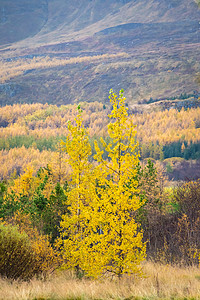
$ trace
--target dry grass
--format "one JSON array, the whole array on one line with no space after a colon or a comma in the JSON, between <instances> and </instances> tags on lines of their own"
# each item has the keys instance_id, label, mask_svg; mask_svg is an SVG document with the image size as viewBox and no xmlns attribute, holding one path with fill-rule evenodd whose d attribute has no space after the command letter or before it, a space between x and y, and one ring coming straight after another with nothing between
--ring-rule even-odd
<instances>
[{"instance_id":1,"label":"dry grass","mask_svg":"<svg viewBox=\"0 0 200 300\"><path fill-rule=\"evenodd\" d=\"M30 282L16 282L12 283L6 280L0 280L0 299L4 299L8 300L15 299L22 300L29 299L31 300L36 299L40 300L51 299L102 299L152 299L200 299L200 271L197 267L183 268L169 266L146 262L144 265L144 270L145 276L141 278L130 277L124 278L119 282L116 280L108 280L108 279L100 281L85 280L78 280L74 278L71 273L67 272L60 273L46 281L33 280Z\"/></svg>"},{"instance_id":2,"label":"dry grass","mask_svg":"<svg viewBox=\"0 0 200 300\"><path fill-rule=\"evenodd\" d=\"M78 57L66 59L60 59L47 57L43 58L39 57L35 57L32 59L18 59L17 61L7 62L0 62L0 82L3 82L10 79L14 77L16 77L24 73L25 72L32 70L50 68L54 68L60 66L64 66L72 64L76 64L80 63L89 62L103 61L106 59L111 59L123 57L127 57L127 54L123 52L115 54L107 54L92 56Z\"/></svg>"}]
</instances>

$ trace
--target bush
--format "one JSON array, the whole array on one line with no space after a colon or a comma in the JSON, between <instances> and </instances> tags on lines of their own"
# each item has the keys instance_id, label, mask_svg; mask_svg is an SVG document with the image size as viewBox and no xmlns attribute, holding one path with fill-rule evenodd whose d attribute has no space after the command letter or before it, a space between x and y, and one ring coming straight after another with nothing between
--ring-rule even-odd
<instances>
[{"instance_id":1,"label":"bush","mask_svg":"<svg viewBox=\"0 0 200 300\"><path fill-rule=\"evenodd\" d=\"M15 279L19 278L22 279L27 279L33 276L35 272L34 271L34 267L36 260L32 251L31 245L28 236L24 233L19 233L17 226L6 225L0 224L0 274L4 277Z\"/></svg>"},{"instance_id":2,"label":"bush","mask_svg":"<svg viewBox=\"0 0 200 300\"><path fill-rule=\"evenodd\" d=\"M12 279L16 279L27 280L31 278L36 275L43 273L45 275L50 271L54 270L57 265L58 261L56 254L49 242L45 236L40 236L37 231L34 232L34 236L31 237L23 231L21 231L19 227L15 225L10 225L0 224L0 276Z\"/></svg>"},{"instance_id":3,"label":"bush","mask_svg":"<svg viewBox=\"0 0 200 300\"><path fill-rule=\"evenodd\" d=\"M158 259L163 262L170 263L176 263L186 265L198 265L200 262L200 241L199 237L200 219L200 178L199 180L186 182L174 189L171 198L172 202L168 204L171 208L161 215L156 224L155 221L149 235L150 244L153 251L158 254ZM156 240L154 237L156 234Z\"/></svg>"}]
</instances>

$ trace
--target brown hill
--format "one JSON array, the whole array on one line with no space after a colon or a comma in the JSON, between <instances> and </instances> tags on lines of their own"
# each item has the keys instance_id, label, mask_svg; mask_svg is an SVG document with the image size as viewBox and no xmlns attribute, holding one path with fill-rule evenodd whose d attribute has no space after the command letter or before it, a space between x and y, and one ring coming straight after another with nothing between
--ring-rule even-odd
<instances>
[{"instance_id":1,"label":"brown hill","mask_svg":"<svg viewBox=\"0 0 200 300\"><path fill-rule=\"evenodd\" d=\"M0 44L14 42L18 40L22 40L29 37L28 43L36 45L37 43L48 44L53 42L75 40L88 36L107 28L129 23L155 23L176 22L187 23L193 21L199 21L200 17L200 13L197 9L197 4L192 0L137 0L133 1L129 0L97 0L93 1L89 0L76 0L72 1L68 0L17 0L13 2L12 0L1 0L0 29L1 27ZM21 44L27 46L27 40Z\"/></svg>"},{"instance_id":2,"label":"brown hill","mask_svg":"<svg viewBox=\"0 0 200 300\"><path fill-rule=\"evenodd\" d=\"M76 99L92 101L97 100L106 101L109 88L117 90L124 88L130 103L151 97L160 99L176 96L182 93L199 93L199 84L197 80L200 64L200 11L195 0L84 0L80 1L60 0L18 0L14 2L10 0L1 0L0 21L0 49L1 61L0 76L2 80L0 87L0 104L20 102L47 102L60 104L72 102ZM62 65L58 60L63 59L70 59L74 57L78 58L73 62ZM35 60L42 57L49 63L35 65ZM110 55L97 60L93 57L102 54ZM77 59L84 56L93 58L84 61ZM111 55L125 53L126 55L113 56ZM51 63L55 58L57 62Z\"/></svg>"}]
</instances>

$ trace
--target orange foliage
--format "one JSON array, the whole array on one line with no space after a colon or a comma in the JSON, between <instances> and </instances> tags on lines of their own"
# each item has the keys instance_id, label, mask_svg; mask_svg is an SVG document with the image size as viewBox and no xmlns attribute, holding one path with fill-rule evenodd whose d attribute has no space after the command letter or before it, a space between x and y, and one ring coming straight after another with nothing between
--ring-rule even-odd
<instances>
[{"instance_id":1,"label":"orange foliage","mask_svg":"<svg viewBox=\"0 0 200 300\"><path fill-rule=\"evenodd\" d=\"M67 136L67 121L73 122L76 115L76 105L63 105L59 107L55 105L41 104L17 104L0 108L0 139L4 139L6 145L6 149L9 149L8 138L13 138L18 136L33 137L37 140L45 138ZM162 146L178 141L190 143L200 143L200 108L193 108L191 109L178 111L174 109L156 112L131 115L129 117L133 119L133 123L137 126L137 138L143 147L149 147L150 143L159 144L157 148L159 158L162 151ZM51 151L44 150L40 152L36 148L37 144L33 142L31 146L28 150L24 147L0 151L0 179L7 179L15 170L18 175L30 162L35 171L41 166L46 166L49 162L54 166L53 169L57 169L57 177L59 177L58 173L61 172L64 176L65 168L59 171L59 154ZM110 112L110 107L106 106L101 103L95 102L91 103L81 102L80 104L83 111L82 115L84 128L87 128L88 132L91 137L96 136L106 136L106 127L108 123L108 118L107 116ZM63 161L66 159L63 157Z\"/></svg>"},{"instance_id":2,"label":"orange foliage","mask_svg":"<svg viewBox=\"0 0 200 300\"><path fill-rule=\"evenodd\" d=\"M52 165L52 170L55 180L59 181L58 178L62 178L63 181L65 181L67 177L66 177L69 171L69 168L66 163L66 154L62 154L62 157L59 157L59 153L51 151L44 150L40 152L38 149L32 148L27 149L23 146L20 148L15 148L8 150L4 150L0 151L0 179L9 179L11 175L15 176L21 174L29 164L33 170L34 174L40 167L44 167L48 164Z\"/></svg>"}]
</instances>

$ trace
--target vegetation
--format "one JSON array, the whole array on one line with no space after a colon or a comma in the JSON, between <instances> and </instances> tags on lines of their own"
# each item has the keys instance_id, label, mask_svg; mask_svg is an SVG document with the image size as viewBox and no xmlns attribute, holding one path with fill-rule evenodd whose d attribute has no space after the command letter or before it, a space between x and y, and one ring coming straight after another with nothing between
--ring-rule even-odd
<instances>
[{"instance_id":1,"label":"vegetation","mask_svg":"<svg viewBox=\"0 0 200 300\"><path fill-rule=\"evenodd\" d=\"M66 4L63 0L47 2L36 0L34 6L24 3L22 12L17 1L13 7L10 0L3 0L0 26L1 30L0 93L0 115L0 299L56 300L61 299L199 299L199 270L200 256L199 229L200 211L199 207L200 187L199 172L200 158L199 62L200 53L197 46L199 13L194 1L160 1L150 0L146 6L142 1L130 1L110 1L106 7L99 1L70 2ZM111 91L109 105L105 91L111 87L118 88L119 82L124 82L130 102L126 104L122 90L118 97ZM65 103L77 103L77 97L91 103L81 103L82 111L78 105L61 105ZM184 179L188 175L188 181L176 183L168 180ZM102 277L104 281L92 281L91 277ZM141 101L140 109L133 101ZM112 274L112 280L107 279L108 274ZM177 175L177 169L181 170L181 176ZM12 26L19 28L17 34ZM31 104L38 101L44 104ZM130 20L134 14L134 23ZM58 107L49 103L57 103ZM70 271L62 270L69 267Z\"/></svg>"},{"instance_id":2,"label":"vegetation","mask_svg":"<svg viewBox=\"0 0 200 300\"><path fill-rule=\"evenodd\" d=\"M10 54L8 59L3 59L0 63L1 67L0 76L1 80L0 89L1 93L0 98L0 104L4 106L9 104L18 103L45 103L61 105L71 103L76 103L77 99L90 102L98 101L107 104L107 91L111 86L118 90L118 82L124 82L127 95L132 105L144 99L163 99L163 106L168 105L171 99L176 95L178 99L186 91L188 95L194 95L193 91L199 92L198 76L199 66L199 49L195 47L196 37L194 33L194 42L189 49L187 44L184 49L184 55L177 50L167 46L163 52L157 49L150 52L143 53L147 51L145 45L137 45L138 50L132 47L134 43L134 35L131 40L130 31L124 41L116 37L115 43L108 48L107 37L97 41L98 48L97 52L94 45L95 41L91 41L91 52L86 49L81 53L75 49L71 51L71 46L63 45L63 52L45 49L39 54L34 53L30 56L23 53L21 57L10 58L14 54ZM190 108L197 105L195 96L189 99L174 100L173 102L179 105L187 104ZM146 51L142 51L140 47L145 47ZM80 48L85 46L85 42L84 45L80 44ZM199 27L195 24L195 30ZM168 56L164 55L167 51ZM146 34L148 37L148 30Z\"/></svg>"},{"instance_id":3,"label":"vegetation","mask_svg":"<svg viewBox=\"0 0 200 300\"><path fill-rule=\"evenodd\" d=\"M93 281L86 279L78 280L68 271L62 271L49 278L45 281L33 279L30 283L15 281L11 283L6 280L0 279L1 292L0 293L0 299L40 300L82 300L86 299L91 300L100 299L104 300L119 299L132 299L145 300L149 299L156 300L167 300L171 299L182 300L199 300L200 276L200 272L199 268L194 266L186 268L175 266L159 264L148 261L143 264L143 270L145 274L144 278L138 279L133 275L122 278L119 285L119 281L106 279L97 281Z\"/></svg>"},{"instance_id":4,"label":"vegetation","mask_svg":"<svg viewBox=\"0 0 200 300\"><path fill-rule=\"evenodd\" d=\"M135 213L143 204L138 194L138 182L136 177L137 171L137 166L139 162L138 146L135 140L135 129L132 123L128 118L127 108L125 105L125 99L123 95L123 89L119 94L119 98L111 89L109 98L112 105L112 110L110 115L111 121L108 126L108 133L111 140L108 144L102 139L101 141L105 150L108 154L109 161L104 160L102 156L103 153L98 146L97 141L95 144L96 154L94 157L99 163L96 169L97 173L97 185L96 190L98 195L93 209L96 213L97 222L93 216L92 221L97 224L100 232L100 239L94 240L99 242L94 248L97 253L97 261L101 260L101 264L105 265L108 272L113 273L120 277L124 274L138 273L140 270L140 263L145 257L145 245L142 241L142 233L139 229L134 217ZM102 256L104 260L102 263Z\"/></svg>"},{"instance_id":5,"label":"vegetation","mask_svg":"<svg viewBox=\"0 0 200 300\"><path fill-rule=\"evenodd\" d=\"M0 62L0 81L1 83L14 77L15 77L25 73L23 72L30 72L37 69L50 68L54 68L60 66L64 66L72 64L87 62L91 62L110 58L121 57L123 57L127 55L124 53L119 53L117 54L108 54L92 56L79 57L75 58L63 59L59 59L47 57L36 57L16 60L17 61Z\"/></svg>"},{"instance_id":6,"label":"vegetation","mask_svg":"<svg viewBox=\"0 0 200 300\"><path fill-rule=\"evenodd\" d=\"M106 272L115 274L120 277L125 273L135 273L139 272L138 266L145 256L145 246L142 241L142 235L134 219L134 213L143 205L138 195L138 181L135 179L137 171L137 166L139 162L137 151L137 144L135 144L135 135L134 126L128 122L128 116L124 101L123 92L120 92L119 99L111 90L110 99L113 108L110 117L114 121L108 125L108 131L111 141L108 145L102 140L104 146L111 161L107 162L102 158L102 154L96 142L95 148L97 153L94 158L98 161L97 167L92 171L92 167L88 162L88 157L91 151L85 129L82 125L82 121L80 113L76 119L76 126L68 126L70 134L66 139L65 148L69 156L68 162L72 168L72 176L70 182L70 190L69 194L70 206L70 214L66 216L61 224L62 239L64 239L64 254L67 260L68 267L75 267L84 270L87 275L96 277Z\"/></svg>"},{"instance_id":7,"label":"vegetation","mask_svg":"<svg viewBox=\"0 0 200 300\"><path fill-rule=\"evenodd\" d=\"M7 179L14 171L18 175L22 173L27 164L31 164L37 172L39 166L45 167L49 162L54 165L53 170L59 157L56 153L57 143L67 135L67 121L73 121L76 114L76 105L57 106L45 104L17 104L0 108L0 122L1 126L0 135L0 156L1 162L0 169L1 179ZM183 107L180 111L173 109L149 113L145 112L141 114L130 114L129 117L137 128L137 132L136 137L140 144L141 148L141 155L142 159L149 157L161 160L172 157L180 157L186 159L200 159L199 138L199 130L200 108L193 108L185 110ZM106 131L106 127L109 121L107 116L111 110L110 105L104 105L101 103L94 102L92 103L80 103L83 110L82 116L83 124L88 131L89 139L92 150L92 155L95 155L94 140L100 141L101 136L109 143L109 138ZM104 153L104 160L108 153ZM63 152L63 162L65 156Z\"/></svg>"},{"instance_id":8,"label":"vegetation","mask_svg":"<svg viewBox=\"0 0 200 300\"><path fill-rule=\"evenodd\" d=\"M95 197L94 183L92 180L91 171L92 165L89 163L88 158L91 153L91 149L86 131L82 124L81 111L80 107L78 107L78 115L75 119L75 126L70 123L68 125L69 133L66 138L66 140L63 144L63 149L68 155L67 161L72 170L69 180L68 202L70 205L69 214L63 216L63 220L61 223L61 245L63 242L63 252L66 259L66 266L69 268L76 268L78 274L82 267L87 263L86 258L90 247L92 251L92 241L90 238L90 220L94 217L93 207L91 207L92 197ZM89 239L89 243L88 248L86 247L87 239Z\"/></svg>"},{"instance_id":9,"label":"vegetation","mask_svg":"<svg viewBox=\"0 0 200 300\"><path fill-rule=\"evenodd\" d=\"M42 274L44 275L48 272L54 270L58 265L58 261L56 253L50 245L48 239L43 236L39 235L39 233L31 227L27 227L27 224L23 223L19 227L8 224L0 224L0 272L1 276L11 279L17 279L26 280L32 278L33 276ZM22 226L26 226L25 230L22 231Z\"/></svg>"},{"instance_id":10,"label":"vegetation","mask_svg":"<svg viewBox=\"0 0 200 300\"><path fill-rule=\"evenodd\" d=\"M186 161L182 158L168 158L161 162L144 157L145 151L149 151L148 142L141 151L142 161L140 157L140 147L137 140L147 141L151 138L152 148L156 129L164 130L166 125L169 129L162 139L158 133L154 149L151 153L161 153L164 160L164 150L173 138L175 143L179 135L173 134L173 125L181 134L181 150L182 154L188 146L185 140L199 144L198 123L199 109L174 111L152 112L152 123L146 114L132 116L129 112L122 91L117 95L110 91L111 108L96 103L82 104L88 114L78 106L78 110L73 106L59 108L47 105L17 105L10 108L9 112L2 108L1 121L3 125L1 132L2 138L13 131L13 137L17 137L17 128L21 123L21 137L32 136L38 141L44 134L38 125L47 129L48 137L56 136L55 132L62 132L66 136L55 150L36 149L37 144L2 150L0 156L10 155L10 171L4 169L4 180L0 182L0 239L2 240L0 250L0 269L2 278L29 280L35 276L49 277L48 293L40 291L40 284L35 278L30 282L38 285L38 292L29 290L30 299L66 299L88 298L103 299L122 297L134 297L158 299L168 299L173 296L177 299L198 297L200 249L198 234L200 215L198 204L200 185L200 179L181 183L173 186L169 184L166 168L170 175L173 171L175 159L177 164ZM171 282L163 276L167 272L179 274L179 289ZM65 286L69 284L76 286L77 277L83 280L78 282L83 294L78 291L73 293L61 286L61 281ZM23 288L23 283L12 284L13 293ZM101 282L95 283L90 278L100 278L104 275L105 287ZM96 119L96 125L92 128L96 134L92 136L89 125ZM8 283L7 279L2 279L2 294ZM93 296L90 291L89 282L94 287ZM21 166L16 155L21 152ZM51 273L61 266L60 270L51 277ZM2 167L8 165L7 160L2 160ZM109 281L108 275L112 275L113 282ZM194 133L191 137L188 128ZM108 125L108 134L104 124ZM107 290L104 294L100 289ZM101 133L103 139L96 133ZM121 280L115 282L115 277ZM161 140L164 148L160 147ZM109 119L105 116L109 112ZM146 255L148 260L144 262Z\"/></svg>"},{"instance_id":11,"label":"vegetation","mask_svg":"<svg viewBox=\"0 0 200 300\"><path fill-rule=\"evenodd\" d=\"M34 177L32 168L27 168L26 172L18 178L14 179L11 186L7 188L2 182L1 187L1 191L2 191L0 203L1 204L0 211L0 217L4 219L10 218L18 212L28 214L32 225L37 227L40 233L50 236L52 241L58 236L58 229L61 219L61 214L68 212L66 201L67 197L65 194L65 189L67 189L67 185L60 185L59 178L55 178L49 166L45 168L40 168L36 175Z\"/></svg>"}]
</instances>

